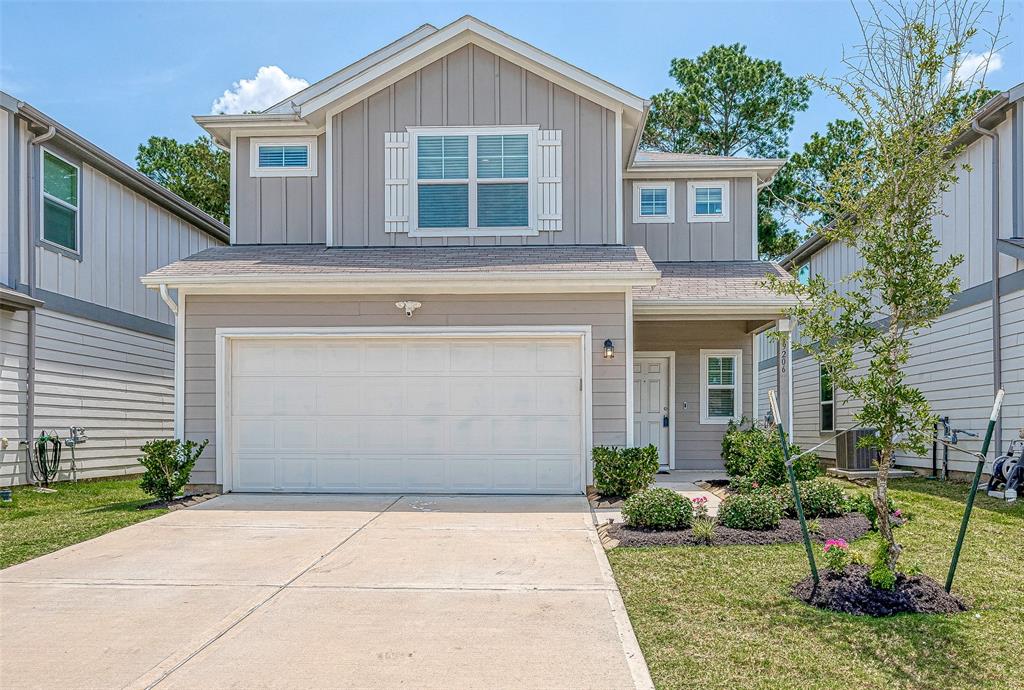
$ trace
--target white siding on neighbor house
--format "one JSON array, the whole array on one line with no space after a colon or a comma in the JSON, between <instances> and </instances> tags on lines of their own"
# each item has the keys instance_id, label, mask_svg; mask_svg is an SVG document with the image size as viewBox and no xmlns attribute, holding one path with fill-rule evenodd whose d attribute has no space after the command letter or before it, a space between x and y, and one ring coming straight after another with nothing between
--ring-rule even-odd
<instances>
[{"instance_id":1,"label":"white siding on neighbor house","mask_svg":"<svg viewBox=\"0 0 1024 690\"><path fill-rule=\"evenodd\" d=\"M173 432L173 341L95 322L42 308L37 311L37 364L35 402L35 432L46 430L66 438L70 425L84 426L90 439L76 451L79 478L132 474L142 470L137 461L140 446L149 439L170 437ZM15 441L23 435L25 407L26 312L0 312L2 371L0 375L0 420L4 434L15 440L0 457L0 485L26 482L24 452L19 450ZM70 451L64 448L60 479L70 479Z\"/></svg>"},{"instance_id":2,"label":"white siding on neighbor house","mask_svg":"<svg viewBox=\"0 0 1024 690\"><path fill-rule=\"evenodd\" d=\"M2 174L0 178L0 284L9 285L9 235L10 231L9 212L11 201L9 197L10 187L8 183L11 172L9 168L12 161L11 156L10 138L13 130L13 116L6 110L0 109L0 170Z\"/></svg>"},{"instance_id":3,"label":"white siding on neighbor house","mask_svg":"<svg viewBox=\"0 0 1024 690\"><path fill-rule=\"evenodd\" d=\"M741 413L749 418L752 414L753 398L753 349L751 336L746 333L746 321L637 321L635 325L634 352L672 351L676 352L675 389L675 455L673 467L679 469L711 470L722 471L721 444L726 424L700 424L701 400L700 349L742 349Z\"/></svg>"},{"instance_id":4,"label":"white siding on neighbor house","mask_svg":"<svg viewBox=\"0 0 1024 690\"><path fill-rule=\"evenodd\" d=\"M625 404L625 354L610 360L603 358L603 340L612 339L621 349L625 341L625 300L622 294L561 294L557 295L389 295L358 296L310 295L194 295L186 297L185 374L185 436L194 441L209 439L210 444L197 464L191 480L196 484L216 484L215 329L233 327L279 327L484 326L529 326L592 325L593 444L598 445L623 445L626 437ZM423 304L411 320L395 307L394 302L412 297Z\"/></svg>"}]
</instances>

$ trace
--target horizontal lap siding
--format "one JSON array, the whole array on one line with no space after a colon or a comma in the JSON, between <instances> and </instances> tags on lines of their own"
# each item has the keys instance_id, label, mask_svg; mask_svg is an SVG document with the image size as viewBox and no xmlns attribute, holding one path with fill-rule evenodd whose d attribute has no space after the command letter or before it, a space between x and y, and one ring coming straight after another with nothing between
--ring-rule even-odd
<instances>
[{"instance_id":1,"label":"horizontal lap siding","mask_svg":"<svg viewBox=\"0 0 1024 690\"><path fill-rule=\"evenodd\" d=\"M752 414L753 375L752 371L753 357L752 338L745 333L745 322L681 321L647 322L643 321L635 324L635 351L676 351L675 467L679 469L722 469L721 444L726 425L705 425L700 423L700 349L742 349L742 413L748 417Z\"/></svg>"},{"instance_id":2,"label":"horizontal lap siding","mask_svg":"<svg viewBox=\"0 0 1024 690\"><path fill-rule=\"evenodd\" d=\"M43 309L37 315L37 358L35 404L35 430L56 431L63 439L72 425L85 427L90 440L76 451L79 478L129 474L141 471L137 461L140 446L149 439L170 437L173 432L173 341L146 335ZM21 341L11 346L6 333L9 317L4 316L4 364L0 387L4 434L19 439L23 434L25 394L24 351L24 315L18 315L16 323ZM10 447L4 457L0 484L21 483L25 480L24 456L12 457ZM64 449L61 479L70 478L70 451ZM7 419L16 419L16 426L9 428Z\"/></svg>"},{"instance_id":3,"label":"horizontal lap siding","mask_svg":"<svg viewBox=\"0 0 1024 690\"><path fill-rule=\"evenodd\" d=\"M625 360L622 355L610 361L603 358L603 341L609 338L620 344L625 342L624 296L615 294L585 295L534 295L499 297L468 295L415 296L423 305L411 320L393 305L409 295L375 296L223 296L195 295L186 297L185 390L185 430L187 438L198 441L209 439L211 444L198 463L192 478L193 483L215 483L215 433L216 429L215 332L218 327L278 327L485 326L592 325L593 348L591 355L593 382L593 440L596 445L623 444L625 440Z\"/></svg>"}]
</instances>

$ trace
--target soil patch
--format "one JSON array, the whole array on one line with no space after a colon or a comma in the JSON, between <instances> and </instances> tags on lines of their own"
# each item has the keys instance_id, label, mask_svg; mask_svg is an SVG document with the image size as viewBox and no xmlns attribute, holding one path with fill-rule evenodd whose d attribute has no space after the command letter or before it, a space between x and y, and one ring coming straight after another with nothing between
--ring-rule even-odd
<instances>
[{"instance_id":1,"label":"soil patch","mask_svg":"<svg viewBox=\"0 0 1024 690\"><path fill-rule=\"evenodd\" d=\"M712 546L745 545L765 545L800 542L802 537L799 521L794 519L783 519L779 527L773 530L762 531L740 530L717 525ZM658 531L635 529L619 524L614 524L608 527L608 537L619 541L619 546L632 547L692 545L703 545L695 539L690 529ZM815 541L823 542L829 539L843 539L850 542L863 536L870 530L870 523L861 513L849 513L840 517L816 519L819 529L810 535Z\"/></svg>"},{"instance_id":2,"label":"soil patch","mask_svg":"<svg viewBox=\"0 0 1024 690\"><path fill-rule=\"evenodd\" d=\"M858 615L881 617L902 613L923 613L946 614L968 611L967 605L959 598L946 592L940 583L925 575L906 576L898 573L894 589L890 591L883 590L872 587L867 578L868 568L862 565L850 565L841 574L822 570L819 584L816 589L810 576L793 586L793 595L808 604L824 609Z\"/></svg>"},{"instance_id":3,"label":"soil patch","mask_svg":"<svg viewBox=\"0 0 1024 690\"><path fill-rule=\"evenodd\" d=\"M167 509L171 511L189 507L209 500L218 496L220 494L212 493L196 494L177 497L169 501L155 501L139 506L138 510Z\"/></svg>"}]
</instances>

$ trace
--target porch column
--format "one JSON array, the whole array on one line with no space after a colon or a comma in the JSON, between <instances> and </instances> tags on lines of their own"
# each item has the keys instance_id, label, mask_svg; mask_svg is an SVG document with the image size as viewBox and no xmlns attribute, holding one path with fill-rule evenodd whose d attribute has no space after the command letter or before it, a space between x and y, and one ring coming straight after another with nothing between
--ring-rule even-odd
<instances>
[{"instance_id":1,"label":"porch column","mask_svg":"<svg viewBox=\"0 0 1024 690\"><path fill-rule=\"evenodd\" d=\"M788 433L792 436L792 343L791 339L792 331L792 321L788 318L777 319L776 325L777 331L784 336L783 340L779 343L777 361L776 393L783 424Z\"/></svg>"}]
</instances>

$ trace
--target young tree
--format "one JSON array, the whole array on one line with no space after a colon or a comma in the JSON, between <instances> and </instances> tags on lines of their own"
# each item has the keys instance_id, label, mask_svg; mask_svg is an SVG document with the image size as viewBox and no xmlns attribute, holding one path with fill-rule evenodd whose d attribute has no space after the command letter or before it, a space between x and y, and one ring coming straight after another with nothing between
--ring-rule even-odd
<instances>
[{"instance_id":1,"label":"young tree","mask_svg":"<svg viewBox=\"0 0 1024 690\"><path fill-rule=\"evenodd\" d=\"M934 322L946 309L960 284L954 272L962 256L939 257L940 243L932 232L932 220L942 212L938 199L958 178L956 137L966 128L981 96L969 96L984 78L984 66L972 74L963 74L968 54L988 55L997 47L999 19L980 52L974 45L983 38L979 28L987 16L986 6L961 0L925 0L915 3L893 0L870 5L859 18L864 44L844 61L848 71L837 79L813 78L818 87L835 97L854 114L861 134L852 154L839 162L824 180L807 180L803 194L794 199L807 215L820 220L810 228L832 241L854 248L864 265L844 279L845 292L817 276L805 284L770 280L776 290L796 296L800 304L790 313L799 323L803 345L830 375L835 387L864 405L854 419L879 433L867 442L881 453L873 500L885 549L879 564L885 573L893 573L902 550L890 526L887 479L897 453L905 450L923 454L930 439L934 416L922 392L907 383L904 368L910 356L911 337Z\"/></svg>"},{"instance_id":2,"label":"young tree","mask_svg":"<svg viewBox=\"0 0 1024 690\"><path fill-rule=\"evenodd\" d=\"M714 46L695 59L676 58L672 60L669 73L679 86L677 90L669 89L652 97L652 104L642 141L643 148L665 151L718 155L744 155L756 157L785 157L788 146L788 137L794 123L795 113L806 110L811 90L805 80L787 75L778 61L754 58L747 54L745 45ZM785 230L772 212L770 193L762 190L758 234L761 254L779 257L796 246L796 235Z\"/></svg>"},{"instance_id":3,"label":"young tree","mask_svg":"<svg viewBox=\"0 0 1024 690\"><path fill-rule=\"evenodd\" d=\"M153 136L144 144L139 145L135 164L139 171L197 207L225 223L229 222L229 175L230 157L228 153L216 147L208 137L202 135L193 142L181 143L172 138Z\"/></svg>"}]
</instances>

